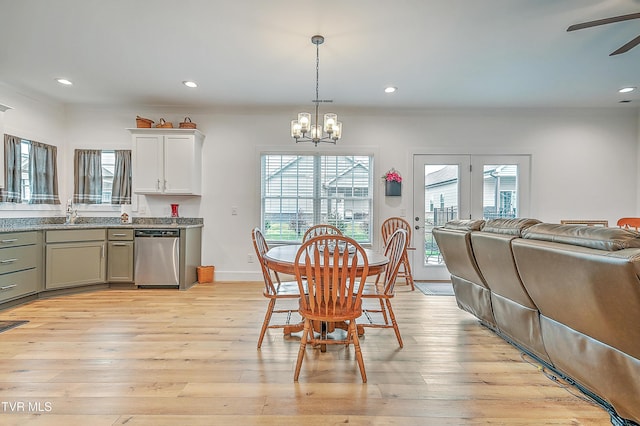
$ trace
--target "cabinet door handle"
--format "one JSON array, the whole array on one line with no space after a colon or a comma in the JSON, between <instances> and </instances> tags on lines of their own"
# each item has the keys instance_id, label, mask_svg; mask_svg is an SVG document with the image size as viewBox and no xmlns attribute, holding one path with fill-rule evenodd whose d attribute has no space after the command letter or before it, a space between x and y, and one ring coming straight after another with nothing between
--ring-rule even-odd
<instances>
[{"instance_id":1,"label":"cabinet door handle","mask_svg":"<svg viewBox=\"0 0 640 426\"><path fill-rule=\"evenodd\" d=\"M101 246L101 257L104 258L105 252L104 247L105 249L105 245L103 243Z\"/></svg>"},{"instance_id":2,"label":"cabinet door handle","mask_svg":"<svg viewBox=\"0 0 640 426\"><path fill-rule=\"evenodd\" d=\"M12 285L8 285L6 286L0 287L0 291L10 290L11 289L17 287L17 284L10 284Z\"/></svg>"},{"instance_id":3,"label":"cabinet door handle","mask_svg":"<svg viewBox=\"0 0 640 426\"><path fill-rule=\"evenodd\" d=\"M6 244L4 243L10 243L18 241L17 237L12 239L6 239L0 240L0 243Z\"/></svg>"},{"instance_id":4,"label":"cabinet door handle","mask_svg":"<svg viewBox=\"0 0 640 426\"><path fill-rule=\"evenodd\" d=\"M157 189L160 190L160 179L157 179Z\"/></svg>"},{"instance_id":5,"label":"cabinet door handle","mask_svg":"<svg viewBox=\"0 0 640 426\"><path fill-rule=\"evenodd\" d=\"M114 233L116 234L112 234L112 236L117 237L124 237L128 234L120 233Z\"/></svg>"},{"instance_id":6,"label":"cabinet door handle","mask_svg":"<svg viewBox=\"0 0 640 426\"><path fill-rule=\"evenodd\" d=\"M166 191L167 189L167 182L168 181L164 180L163 191Z\"/></svg>"},{"instance_id":7,"label":"cabinet door handle","mask_svg":"<svg viewBox=\"0 0 640 426\"><path fill-rule=\"evenodd\" d=\"M10 258L12 259L5 259L0 261L0 264L7 264L16 262L19 259L15 258Z\"/></svg>"},{"instance_id":8,"label":"cabinet door handle","mask_svg":"<svg viewBox=\"0 0 640 426\"><path fill-rule=\"evenodd\" d=\"M113 246L127 246L127 243L112 243Z\"/></svg>"}]
</instances>

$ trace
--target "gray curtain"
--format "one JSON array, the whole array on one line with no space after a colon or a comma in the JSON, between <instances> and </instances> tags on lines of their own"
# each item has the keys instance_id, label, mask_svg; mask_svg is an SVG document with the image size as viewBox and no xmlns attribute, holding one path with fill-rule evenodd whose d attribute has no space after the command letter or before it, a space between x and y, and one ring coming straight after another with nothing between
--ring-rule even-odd
<instances>
[{"instance_id":1,"label":"gray curtain","mask_svg":"<svg viewBox=\"0 0 640 426\"><path fill-rule=\"evenodd\" d=\"M131 150L115 150L115 163L111 204L131 204Z\"/></svg>"},{"instance_id":2,"label":"gray curtain","mask_svg":"<svg viewBox=\"0 0 640 426\"><path fill-rule=\"evenodd\" d=\"M22 159L21 152L21 138L5 134L4 136L5 168L5 189L2 190L2 196L1 201L4 202L21 203L22 201L21 193L22 167L21 163Z\"/></svg>"},{"instance_id":3,"label":"gray curtain","mask_svg":"<svg viewBox=\"0 0 640 426\"><path fill-rule=\"evenodd\" d=\"M60 204L58 192L57 165L57 147L38 142L31 141L30 147L29 166L31 193L30 204Z\"/></svg>"},{"instance_id":4,"label":"gray curtain","mask_svg":"<svg viewBox=\"0 0 640 426\"><path fill-rule=\"evenodd\" d=\"M101 150L76 149L74 153L74 188L73 199L74 203L89 204L102 204L102 186L103 178L102 173Z\"/></svg>"}]
</instances>

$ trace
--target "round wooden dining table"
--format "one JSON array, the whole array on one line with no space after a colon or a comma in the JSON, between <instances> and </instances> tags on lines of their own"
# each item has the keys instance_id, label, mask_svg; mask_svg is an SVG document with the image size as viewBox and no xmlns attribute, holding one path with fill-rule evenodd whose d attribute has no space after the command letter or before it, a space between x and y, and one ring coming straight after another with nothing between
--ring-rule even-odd
<instances>
[{"instance_id":1,"label":"round wooden dining table","mask_svg":"<svg viewBox=\"0 0 640 426\"><path fill-rule=\"evenodd\" d=\"M271 247L263 257L267 267L279 273L295 275L294 269L295 257L302 244L295 244L291 245L286 245ZM364 249L369 267L367 276L374 276L384 272L386 266L389 261L387 257L370 249ZM314 323L314 329L323 334L333 332L336 328L346 330L348 325L344 322L332 323ZM303 328L303 323L292 325L284 328L284 334L287 335L293 332L300 332ZM362 266L358 258L357 275L362 276ZM358 325L358 335L364 334L364 328ZM321 352L326 351L326 345L321 345Z\"/></svg>"},{"instance_id":2,"label":"round wooden dining table","mask_svg":"<svg viewBox=\"0 0 640 426\"><path fill-rule=\"evenodd\" d=\"M302 244L295 244L291 245L286 245L271 247L264 256L265 262L269 268L277 272L287 274L294 275L294 267L295 257ZM370 249L364 248L367 257L369 268L367 276L372 276L377 275L384 271L386 264L390 261L387 257ZM359 270L362 270L360 266Z\"/></svg>"}]
</instances>

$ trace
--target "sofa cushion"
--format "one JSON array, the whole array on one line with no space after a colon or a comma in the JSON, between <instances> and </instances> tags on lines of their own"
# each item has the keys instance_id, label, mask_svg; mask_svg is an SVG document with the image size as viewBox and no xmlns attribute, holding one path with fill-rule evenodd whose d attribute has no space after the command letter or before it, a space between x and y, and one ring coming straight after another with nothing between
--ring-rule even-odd
<instances>
[{"instance_id":1,"label":"sofa cushion","mask_svg":"<svg viewBox=\"0 0 640 426\"><path fill-rule=\"evenodd\" d=\"M487 220L483 226L481 231L520 237L523 230L533 225L541 223L539 220L526 218L514 218L512 219L502 218Z\"/></svg>"},{"instance_id":2,"label":"sofa cushion","mask_svg":"<svg viewBox=\"0 0 640 426\"><path fill-rule=\"evenodd\" d=\"M444 228L465 231L480 231L485 221L481 219L467 219L465 220L454 220L447 222L444 226Z\"/></svg>"},{"instance_id":3,"label":"sofa cushion","mask_svg":"<svg viewBox=\"0 0 640 426\"><path fill-rule=\"evenodd\" d=\"M640 248L640 234L625 229L577 225L564 225L544 223L540 223L525 229L522 233L523 238L568 244L607 251L615 251L627 248Z\"/></svg>"}]
</instances>

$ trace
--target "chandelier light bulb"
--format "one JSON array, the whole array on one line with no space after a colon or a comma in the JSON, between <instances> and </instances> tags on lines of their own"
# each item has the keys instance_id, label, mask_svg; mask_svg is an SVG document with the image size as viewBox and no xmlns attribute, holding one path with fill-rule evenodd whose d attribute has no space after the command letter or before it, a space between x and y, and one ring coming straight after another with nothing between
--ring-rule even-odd
<instances>
[{"instance_id":1,"label":"chandelier light bulb","mask_svg":"<svg viewBox=\"0 0 640 426\"><path fill-rule=\"evenodd\" d=\"M298 121L299 120L292 120L291 125L291 137L296 139L302 137L301 126Z\"/></svg>"},{"instance_id":2,"label":"chandelier light bulb","mask_svg":"<svg viewBox=\"0 0 640 426\"><path fill-rule=\"evenodd\" d=\"M300 130L302 134L309 132L311 124L311 115L312 114L303 112L298 114L298 120L297 120L300 126Z\"/></svg>"},{"instance_id":3,"label":"chandelier light bulb","mask_svg":"<svg viewBox=\"0 0 640 426\"><path fill-rule=\"evenodd\" d=\"M330 136L333 132L337 122L337 115L333 113L326 113L324 116L324 132L329 134Z\"/></svg>"}]
</instances>

